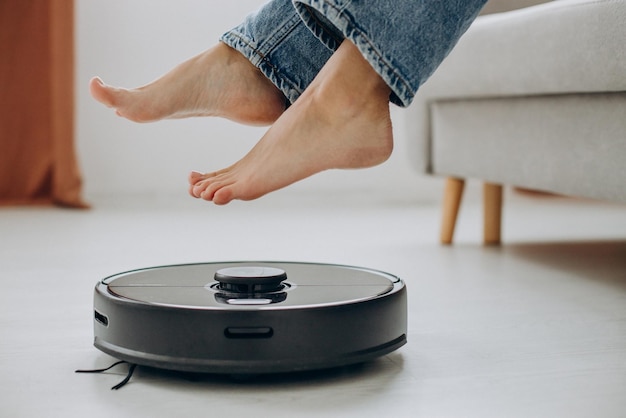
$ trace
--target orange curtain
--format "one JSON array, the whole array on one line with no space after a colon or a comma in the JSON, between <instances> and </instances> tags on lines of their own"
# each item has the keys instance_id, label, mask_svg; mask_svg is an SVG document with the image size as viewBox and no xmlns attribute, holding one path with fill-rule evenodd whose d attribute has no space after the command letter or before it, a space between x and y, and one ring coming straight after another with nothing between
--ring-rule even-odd
<instances>
[{"instance_id":1,"label":"orange curtain","mask_svg":"<svg viewBox=\"0 0 626 418\"><path fill-rule=\"evenodd\" d=\"M71 207L87 207L82 199L81 179L74 146L74 5L73 0L0 0L0 205L49 204Z\"/></svg>"}]
</instances>

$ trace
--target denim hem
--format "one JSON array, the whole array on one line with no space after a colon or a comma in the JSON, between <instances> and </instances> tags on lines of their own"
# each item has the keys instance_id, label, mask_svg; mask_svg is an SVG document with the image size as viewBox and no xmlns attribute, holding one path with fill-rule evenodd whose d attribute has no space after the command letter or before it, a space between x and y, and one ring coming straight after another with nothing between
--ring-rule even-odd
<instances>
[{"instance_id":1,"label":"denim hem","mask_svg":"<svg viewBox=\"0 0 626 418\"><path fill-rule=\"evenodd\" d=\"M263 51L257 44L242 33L238 28L234 28L221 36L220 41L241 53L245 57L267 77L285 96L289 104L294 102L303 92L299 87L297 83L293 81L285 74L280 70L279 66L274 64L268 56L268 51Z\"/></svg>"},{"instance_id":2,"label":"denim hem","mask_svg":"<svg viewBox=\"0 0 626 418\"><path fill-rule=\"evenodd\" d=\"M354 43L368 62L391 89L390 101L402 107L408 107L416 95L410 83L397 72L392 64L393 60L380 51L369 37L357 25L344 7L337 6L336 2L324 0L293 0L294 7L307 27L330 49L335 50L339 47L343 38L347 38Z\"/></svg>"}]
</instances>

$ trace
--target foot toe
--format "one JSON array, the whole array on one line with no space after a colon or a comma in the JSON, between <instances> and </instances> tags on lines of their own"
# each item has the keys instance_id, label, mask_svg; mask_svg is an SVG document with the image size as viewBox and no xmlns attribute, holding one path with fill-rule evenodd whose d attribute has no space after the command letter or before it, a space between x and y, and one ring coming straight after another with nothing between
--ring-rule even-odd
<instances>
[{"instance_id":1,"label":"foot toe","mask_svg":"<svg viewBox=\"0 0 626 418\"><path fill-rule=\"evenodd\" d=\"M206 174L201 172L195 171L191 171L188 177L188 181L191 186L195 185L197 183L202 180L204 180L209 176Z\"/></svg>"},{"instance_id":2,"label":"foot toe","mask_svg":"<svg viewBox=\"0 0 626 418\"><path fill-rule=\"evenodd\" d=\"M203 181L192 186L191 187L191 195L197 198L204 198L203 195L205 192L208 185L207 183Z\"/></svg>"},{"instance_id":3,"label":"foot toe","mask_svg":"<svg viewBox=\"0 0 626 418\"><path fill-rule=\"evenodd\" d=\"M95 77L90 80L89 87L91 95L97 100L108 107L115 107L114 99L111 94L110 87L106 86L100 77Z\"/></svg>"},{"instance_id":4,"label":"foot toe","mask_svg":"<svg viewBox=\"0 0 626 418\"><path fill-rule=\"evenodd\" d=\"M214 204L219 205L224 205L230 202L234 199L234 193L232 187L222 187L213 194L212 200Z\"/></svg>"},{"instance_id":5,"label":"foot toe","mask_svg":"<svg viewBox=\"0 0 626 418\"><path fill-rule=\"evenodd\" d=\"M204 187L200 194L201 198L219 205L225 204L233 200L234 196L232 189L233 186L236 182L234 178L226 173L224 173L216 177L203 181L196 186Z\"/></svg>"}]
</instances>

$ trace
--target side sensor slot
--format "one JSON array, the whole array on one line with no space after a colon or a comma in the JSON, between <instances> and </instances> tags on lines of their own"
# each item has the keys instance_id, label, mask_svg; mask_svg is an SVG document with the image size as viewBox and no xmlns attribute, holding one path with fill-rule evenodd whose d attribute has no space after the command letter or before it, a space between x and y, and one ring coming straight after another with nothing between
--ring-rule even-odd
<instances>
[{"instance_id":1,"label":"side sensor slot","mask_svg":"<svg viewBox=\"0 0 626 418\"><path fill-rule=\"evenodd\" d=\"M231 339L254 339L271 338L273 335L273 329L270 327L227 327L224 331L225 337Z\"/></svg>"},{"instance_id":2,"label":"side sensor slot","mask_svg":"<svg viewBox=\"0 0 626 418\"><path fill-rule=\"evenodd\" d=\"M109 321L107 316L102 314L95 310L94 311L94 317L95 321L106 327L108 327Z\"/></svg>"}]
</instances>

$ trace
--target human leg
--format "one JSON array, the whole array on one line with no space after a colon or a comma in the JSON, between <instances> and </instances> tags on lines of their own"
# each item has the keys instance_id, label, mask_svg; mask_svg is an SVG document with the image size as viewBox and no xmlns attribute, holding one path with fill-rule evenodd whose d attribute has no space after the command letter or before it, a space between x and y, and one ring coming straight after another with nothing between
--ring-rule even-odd
<instances>
[{"instance_id":1,"label":"human leg","mask_svg":"<svg viewBox=\"0 0 626 418\"><path fill-rule=\"evenodd\" d=\"M487 0L382 0L373 2L362 0L293 0L295 8L305 23L318 38L331 49L336 49L340 43L337 39L349 39L357 46L366 59L392 90L391 101L401 106L408 106L418 89L435 70L451 50L479 12Z\"/></svg>"},{"instance_id":2,"label":"human leg","mask_svg":"<svg viewBox=\"0 0 626 418\"><path fill-rule=\"evenodd\" d=\"M312 31L330 48L336 51L306 90L276 122L254 148L241 160L232 166L213 173L192 173L189 178L191 195L222 205L236 199L247 200L256 198L323 170L334 168L360 168L379 164L387 159L393 146L388 104L389 99L402 106L408 106L418 88L442 61L479 11L485 0L475 0L444 2L432 0L398 0L376 2L376 8L357 0L320 0L294 1L294 5Z\"/></svg>"},{"instance_id":3,"label":"human leg","mask_svg":"<svg viewBox=\"0 0 626 418\"><path fill-rule=\"evenodd\" d=\"M218 45L179 65L171 71L148 85L133 89L123 89L105 85L98 77L91 80L90 89L94 98L116 111L120 115L136 122L146 122L169 118L179 118L193 116L220 116L242 123L255 125L272 124L284 110L288 102L293 102L310 83L330 56L332 52L318 41L304 25L296 13L290 0L273 0L248 16L242 24L225 34Z\"/></svg>"},{"instance_id":4,"label":"human leg","mask_svg":"<svg viewBox=\"0 0 626 418\"><path fill-rule=\"evenodd\" d=\"M290 103L294 103L310 84L331 56L333 51L320 42L306 26L295 9L291 0L271 0L256 12L248 15L241 24L224 34L221 38L222 42L238 51L265 75L275 86L279 88Z\"/></svg>"}]
</instances>

